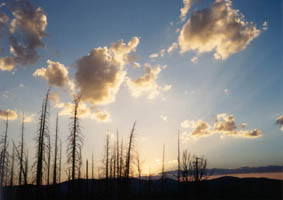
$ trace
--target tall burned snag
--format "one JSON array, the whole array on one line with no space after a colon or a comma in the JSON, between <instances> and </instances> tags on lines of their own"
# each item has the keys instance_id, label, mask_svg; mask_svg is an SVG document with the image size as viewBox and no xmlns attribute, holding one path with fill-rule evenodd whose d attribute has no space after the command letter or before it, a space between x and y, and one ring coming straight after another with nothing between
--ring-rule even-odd
<instances>
[{"instance_id":1,"label":"tall burned snag","mask_svg":"<svg viewBox=\"0 0 283 200\"><path fill-rule=\"evenodd\" d=\"M24 127L25 117L23 112L22 116L22 120L21 133L21 139L19 147L20 147L20 159L19 157L20 166L23 166L24 158L23 159L24 155ZM20 168L19 175L19 179L18 184L21 185L22 185L23 174L23 170L24 169Z\"/></svg>"},{"instance_id":2,"label":"tall burned snag","mask_svg":"<svg viewBox=\"0 0 283 200\"><path fill-rule=\"evenodd\" d=\"M56 184L57 182L57 163L58 157L57 159L58 155L57 157L58 153L58 115L57 113L56 121L55 136L55 140L54 155L53 173L53 184Z\"/></svg>"},{"instance_id":3,"label":"tall burned snag","mask_svg":"<svg viewBox=\"0 0 283 200\"><path fill-rule=\"evenodd\" d=\"M75 97L73 101L73 108L70 126L70 134L68 138L67 155L67 161L70 165L71 173L71 179L74 180L78 177L81 163L81 155L80 155L83 142L83 138L80 127L79 116L79 109L80 97Z\"/></svg>"},{"instance_id":4,"label":"tall burned snag","mask_svg":"<svg viewBox=\"0 0 283 200\"><path fill-rule=\"evenodd\" d=\"M4 182L5 174L7 174L7 168L8 156L7 150L8 146L7 142L8 126L9 118L8 113L7 111L7 115L5 125L5 129L4 136L1 140L1 152L0 169L0 187L2 187Z\"/></svg>"},{"instance_id":5,"label":"tall burned snag","mask_svg":"<svg viewBox=\"0 0 283 200\"><path fill-rule=\"evenodd\" d=\"M135 121L131 131L129 141L127 155L126 159L125 172L125 178L128 179L129 179L130 173L131 162L133 149L134 147L134 136L135 126L136 122Z\"/></svg>"},{"instance_id":6,"label":"tall burned snag","mask_svg":"<svg viewBox=\"0 0 283 200\"><path fill-rule=\"evenodd\" d=\"M38 136L36 139L37 152L36 153L36 184L37 186L42 185L43 173L43 165L45 162L46 142L46 140L44 140L48 137L49 133L48 125L49 111L49 98L50 88L49 88L43 101L41 111L39 122L39 125Z\"/></svg>"}]
</instances>

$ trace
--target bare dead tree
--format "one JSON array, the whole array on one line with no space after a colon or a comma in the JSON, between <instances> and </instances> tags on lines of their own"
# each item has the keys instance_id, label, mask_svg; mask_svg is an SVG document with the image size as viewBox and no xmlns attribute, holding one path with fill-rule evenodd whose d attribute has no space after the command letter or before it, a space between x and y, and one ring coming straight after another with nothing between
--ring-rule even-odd
<instances>
[{"instance_id":1,"label":"bare dead tree","mask_svg":"<svg viewBox=\"0 0 283 200\"><path fill-rule=\"evenodd\" d=\"M19 159L20 165L23 165L24 144L24 127L25 117L23 112L22 114L22 119L21 134L20 149L20 157ZM21 185L22 185L22 177L23 175L22 168L20 168L19 173L19 180L18 184Z\"/></svg>"},{"instance_id":2,"label":"bare dead tree","mask_svg":"<svg viewBox=\"0 0 283 200\"><path fill-rule=\"evenodd\" d=\"M51 184L50 183L50 177L51 161L51 142L50 135L48 135L48 139L47 152L47 185Z\"/></svg>"},{"instance_id":3,"label":"bare dead tree","mask_svg":"<svg viewBox=\"0 0 283 200\"><path fill-rule=\"evenodd\" d=\"M123 143L123 137L121 138L120 151L120 156L119 161L120 159L119 164L120 164L119 169L119 178L122 178L122 173L124 170L124 157L123 148L124 150Z\"/></svg>"},{"instance_id":4,"label":"bare dead tree","mask_svg":"<svg viewBox=\"0 0 283 200\"><path fill-rule=\"evenodd\" d=\"M136 165L138 174L139 186L139 194L141 194L141 181L142 169L142 165L143 163L140 157L140 156L139 152L136 152Z\"/></svg>"},{"instance_id":5,"label":"bare dead tree","mask_svg":"<svg viewBox=\"0 0 283 200\"><path fill-rule=\"evenodd\" d=\"M94 165L93 156L93 152L92 154L92 181L94 178Z\"/></svg>"},{"instance_id":6,"label":"bare dead tree","mask_svg":"<svg viewBox=\"0 0 283 200\"><path fill-rule=\"evenodd\" d=\"M120 164L119 151L119 133L117 129L116 138L116 171L117 177L119 177L119 173L120 169L119 171Z\"/></svg>"},{"instance_id":7,"label":"bare dead tree","mask_svg":"<svg viewBox=\"0 0 283 200\"><path fill-rule=\"evenodd\" d=\"M88 180L88 158L86 161L86 180Z\"/></svg>"},{"instance_id":8,"label":"bare dead tree","mask_svg":"<svg viewBox=\"0 0 283 200\"><path fill-rule=\"evenodd\" d=\"M62 164L62 142L60 138L60 143L59 158L59 178L58 176L59 180L59 183L61 183L61 178Z\"/></svg>"},{"instance_id":9,"label":"bare dead tree","mask_svg":"<svg viewBox=\"0 0 283 200\"><path fill-rule=\"evenodd\" d=\"M71 119L71 129L70 134L68 138L69 143L67 147L67 161L71 166L72 176L72 180L76 180L75 179L79 173L81 162L80 158L81 158L80 154L83 142L83 138L80 127L79 118L79 110L80 96L78 96L74 98L73 103L73 111Z\"/></svg>"},{"instance_id":10,"label":"bare dead tree","mask_svg":"<svg viewBox=\"0 0 283 200\"><path fill-rule=\"evenodd\" d=\"M14 153L15 155L15 151L14 147L13 147L11 159L11 166L10 179L11 177L10 181L10 185L12 188L14 181L14 163L15 157Z\"/></svg>"},{"instance_id":11,"label":"bare dead tree","mask_svg":"<svg viewBox=\"0 0 283 200\"><path fill-rule=\"evenodd\" d=\"M24 185L27 185L28 176L29 168L29 161L28 156L29 158L28 149L25 156L25 164L24 169L25 173L23 174L24 176Z\"/></svg>"},{"instance_id":12,"label":"bare dead tree","mask_svg":"<svg viewBox=\"0 0 283 200\"><path fill-rule=\"evenodd\" d=\"M181 174L182 178L182 182L188 182L190 181L191 171L191 159L190 155L187 150L184 150L182 156L182 163L180 167Z\"/></svg>"},{"instance_id":13,"label":"bare dead tree","mask_svg":"<svg viewBox=\"0 0 283 200\"><path fill-rule=\"evenodd\" d=\"M58 149L58 115L57 113L56 121L55 136L55 141L54 154L54 158L53 173L53 184L55 185L57 182L57 163L58 157L57 159Z\"/></svg>"},{"instance_id":14,"label":"bare dead tree","mask_svg":"<svg viewBox=\"0 0 283 200\"><path fill-rule=\"evenodd\" d=\"M4 137L2 141L1 142L3 146L2 147L2 156L0 168L1 168L0 175L0 187L2 187L4 182L4 178L5 178L4 176L7 172L6 168L7 166L7 147L8 149L7 141L8 125L9 120L8 111L7 113L5 125L5 128Z\"/></svg>"},{"instance_id":15,"label":"bare dead tree","mask_svg":"<svg viewBox=\"0 0 283 200\"><path fill-rule=\"evenodd\" d=\"M105 154L105 178L108 179L109 177L109 149L110 151L109 147L110 149L109 144L109 135L107 132L106 139Z\"/></svg>"},{"instance_id":16,"label":"bare dead tree","mask_svg":"<svg viewBox=\"0 0 283 200\"><path fill-rule=\"evenodd\" d=\"M163 145L163 149L162 164L162 179L161 177L162 181L163 182L164 182L166 177L165 168L165 144Z\"/></svg>"},{"instance_id":17,"label":"bare dead tree","mask_svg":"<svg viewBox=\"0 0 283 200\"><path fill-rule=\"evenodd\" d=\"M207 178L207 159L206 159L203 157L199 157L195 156L192 163L192 173L194 182L199 182Z\"/></svg>"},{"instance_id":18,"label":"bare dead tree","mask_svg":"<svg viewBox=\"0 0 283 200\"><path fill-rule=\"evenodd\" d=\"M39 120L40 124L39 123L39 128L38 133L39 131L38 137L36 140L37 149L36 156L36 184L37 186L42 185L43 173L43 166L45 158L44 153L45 155L45 149L46 147L45 142L45 138L48 136L49 132L48 126L49 110L49 98L50 88L49 88L43 101L40 118Z\"/></svg>"},{"instance_id":19,"label":"bare dead tree","mask_svg":"<svg viewBox=\"0 0 283 200\"><path fill-rule=\"evenodd\" d=\"M178 158L177 156L178 164L178 180L177 178L179 184L180 182L180 133L178 129Z\"/></svg>"},{"instance_id":20,"label":"bare dead tree","mask_svg":"<svg viewBox=\"0 0 283 200\"><path fill-rule=\"evenodd\" d=\"M130 172L131 162L132 155L132 151L134 147L134 134L135 126L136 122L134 122L130 135L127 154L126 160L125 173L125 178L128 179L129 179Z\"/></svg>"}]
</instances>

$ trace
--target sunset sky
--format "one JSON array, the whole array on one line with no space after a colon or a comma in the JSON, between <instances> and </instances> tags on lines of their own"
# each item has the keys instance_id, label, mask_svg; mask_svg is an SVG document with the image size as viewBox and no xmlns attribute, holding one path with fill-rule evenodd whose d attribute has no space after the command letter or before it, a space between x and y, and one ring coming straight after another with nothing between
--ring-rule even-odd
<instances>
[{"instance_id":1,"label":"sunset sky","mask_svg":"<svg viewBox=\"0 0 283 200\"><path fill-rule=\"evenodd\" d=\"M150 167L153 172L159 171L163 143L166 147L166 168L171 169L176 166L177 150L177 134L180 129L182 149L187 149L193 154L207 157L209 167L233 168L247 166L281 165L283 157L283 119L282 14L282 1L278 0L183 0L164 0L144 1L140 0L106 1L85 0L51 1L36 0L0 1L0 118L5 120L6 112L10 115L9 139L18 140L20 136L21 112L26 114L26 142L29 148L30 157L33 158L37 126L42 100L49 86L52 86L49 124L50 132L54 138L56 113L59 113L60 128L60 136L65 145L69 131L70 113L73 94L82 94L80 109L81 126L84 137L83 158L90 158L93 152L98 167L100 166L107 132L116 137L117 128L125 144L133 124L136 119L136 147L144 161L144 168L146 173ZM1 120L0 130L4 130L4 120Z\"/></svg>"}]
</instances>

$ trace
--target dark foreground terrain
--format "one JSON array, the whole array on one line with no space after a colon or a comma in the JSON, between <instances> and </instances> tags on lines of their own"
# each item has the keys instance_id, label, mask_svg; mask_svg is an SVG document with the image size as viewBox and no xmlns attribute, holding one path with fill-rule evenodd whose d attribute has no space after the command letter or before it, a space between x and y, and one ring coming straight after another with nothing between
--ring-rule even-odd
<instances>
[{"instance_id":1,"label":"dark foreground terrain","mask_svg":"<svg viewBox=\"0 0 283 200\"><path fill-rule=\"evenodd\" d=\"M18 187L4 187L2 193L1 200L79 200L102 199L134 199L138 200L149 199L160 199L164 200L168 199L187 199L226 200L282 200L282 190L283 186L282 181L262 178L249 178L221 177L221 178L203 181L198 183L183 183L179 185L175 180L167 179L165 181L157 180L143 180L131 179L130 181L120 180L78 180L74 182L65 182L58 185L37 187L33 185L29 185Z\"/></svg>"}]
</instances>

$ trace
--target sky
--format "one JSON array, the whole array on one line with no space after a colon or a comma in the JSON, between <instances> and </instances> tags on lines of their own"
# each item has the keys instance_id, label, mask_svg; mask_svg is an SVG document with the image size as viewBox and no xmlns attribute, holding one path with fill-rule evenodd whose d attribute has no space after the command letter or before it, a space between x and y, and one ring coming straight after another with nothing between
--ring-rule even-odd
<instances>
[{"instance_id":1,"label":"sky","mask_svg":"<svg viewBox=\"0 0 283 200\"><path fill-rule=\"evenodd\" d=\"M17 141L20 136L22 112L26 113L25 133L30 155L32 157L41 104L47 89L51 86L51 97L49 127L52 138L54 136L56 115L59 114L59 133L65 147L69 132L70 114L72 110L72 100L74 95L81 95L80 118L84 137L83 156L90 159L93 153L97 167L101 166L106 134L111 134L113 141L117 131L126 144L134 121L136 121L136 148L144 161L144 169L158 172L161 168L162 146L165 145L166 169L176 168L178 130L181 138L181 149L207 158L209 168L232 168L248 166L282 165L283 124L282 9L282 2L278 0L183 0L166 0L144 1L133 0L115 1L72 0L64 1L21 0L17 1L0 1L0 106L1 130L4 130L4 122L7 112L10 118L8 139Z\"/></svg>"}]
</instances>

